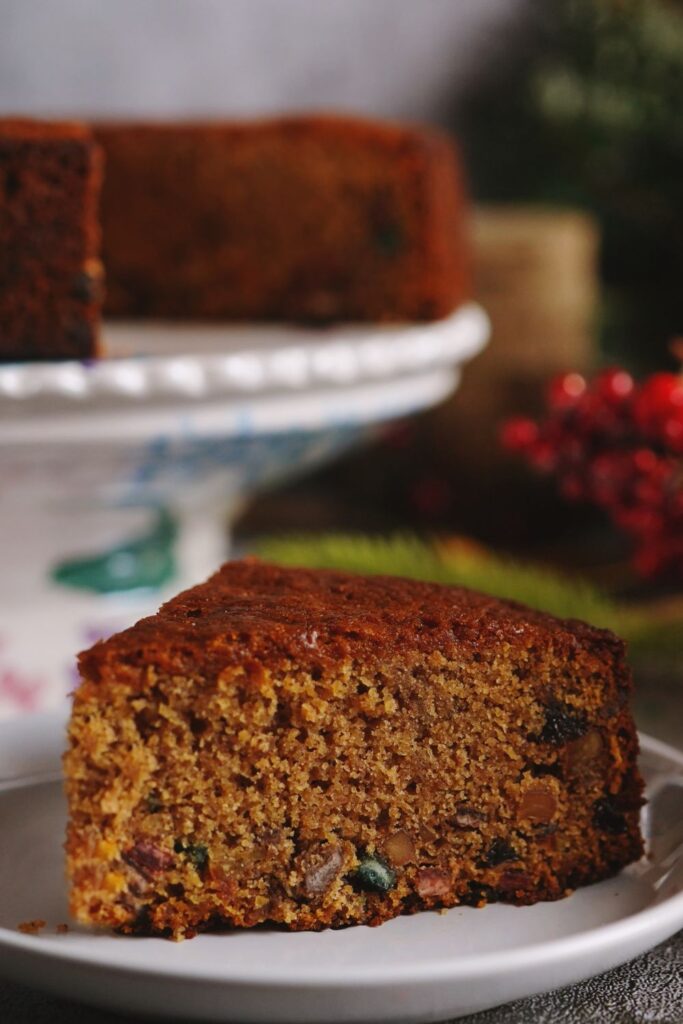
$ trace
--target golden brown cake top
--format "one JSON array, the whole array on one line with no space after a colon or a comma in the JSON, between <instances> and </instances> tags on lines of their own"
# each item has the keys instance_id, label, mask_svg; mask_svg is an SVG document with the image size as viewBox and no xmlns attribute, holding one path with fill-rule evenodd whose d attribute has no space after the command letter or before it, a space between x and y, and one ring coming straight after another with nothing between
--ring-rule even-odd
<instances>
[{"instance_id":1,"label":"golden brown cake top","mask_svg":"<svg viewBox=\"0 0 683 1024\"><path fill-rule=\"evenodd\" d=\"M157 614L98 644L80 656L82 675L94 681L124 665L135 669L154 664L158 670L209 676L227 665L250 662L274 665L290 660L309 667L346 659L394 660L403 650L447 653L467 648L475 658L503 645L513 650L551 647L561 657L571 658L578 649L589 649L600 659L611 663L621 658L623 644L614 634L575 620L561 620L514 603L461 588L384 576L362 576L333 571L282 567L249 559L226 563L208 581L186 591L163 605Z\"/></svg>"}]
</instances>

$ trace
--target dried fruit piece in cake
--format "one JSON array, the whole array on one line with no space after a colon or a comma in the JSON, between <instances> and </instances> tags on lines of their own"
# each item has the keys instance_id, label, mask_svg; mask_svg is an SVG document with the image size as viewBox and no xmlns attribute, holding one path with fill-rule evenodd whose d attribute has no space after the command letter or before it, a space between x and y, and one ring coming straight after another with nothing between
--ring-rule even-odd
<instances>
[{"instance_id":1,"label":"dried fruit piece in cake","mask_svg":"<svg viewBox=\"0 0 683 1024\"><path fill-rule=\"evenodd\" d=\"M99 232L97 209L101 172L101 154L88 129L80 124L8 119L0 119L0 360L10 361L91 357L95 354L100 307L103 296L102 267L99 261Z\"/></svg>"},{"instance_id":2,"label":"dried fruit piece in cake","mask_svg":"<svg viewBox=\"0 0 683 1024\"><path fill-rule=\"evenodd\" d=\"M69 801L68 854L72 911L79 920L135 932L183 937L221 922L246 927L271 921L296 930L382 922L403 912L499 900L520 904L559 898L575 887L612 875L643 852L639 824L642 784L636 767L637 739L628 704L630 684L621 642L610 633L465 590L398 579L297 570L247 561L227 564L207 582L175 598L153 616L82 654L65 765Z\"/></svg>"}]
</instances>

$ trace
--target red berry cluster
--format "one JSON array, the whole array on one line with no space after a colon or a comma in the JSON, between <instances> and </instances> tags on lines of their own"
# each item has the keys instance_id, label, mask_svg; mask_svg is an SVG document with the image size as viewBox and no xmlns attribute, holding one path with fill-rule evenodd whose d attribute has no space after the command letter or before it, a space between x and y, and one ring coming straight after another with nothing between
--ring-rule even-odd
<instances>
[{"instance_id":1,"label":"red berry cluster","mask_svg":"<svg viewBox=\"0 0 683 1024\"><path fill-rule=\"evenodd\" d=\"M589 383L578 373L567 373L551 381L546 395L547 413L540 423L526 418L509 419L502 427L501 438L504 448L523 455L539 471L556 474L561 493L570 500L591 502L602 508L616 525L632 537L634 544L634 566L645 577L669 576L683 581L683 377L668 373L655 373L638 386L626 371L609 368Z\"/></svg>"}]
</instances>

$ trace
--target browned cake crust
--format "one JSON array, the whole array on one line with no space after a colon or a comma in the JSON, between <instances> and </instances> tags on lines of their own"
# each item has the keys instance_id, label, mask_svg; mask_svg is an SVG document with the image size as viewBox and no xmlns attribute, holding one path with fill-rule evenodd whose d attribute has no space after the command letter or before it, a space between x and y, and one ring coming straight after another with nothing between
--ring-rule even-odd
<instances>
[{"instance_id":1,"label":"browned cake crust","mask_svg":"<svg viewBox=\"0 0 683 1024\"><path fill-rule=\"evenodd\" d=\"M207 582L177 597L152 616L80 656L82 683L75 696L66 766L69 818L67 849L72 911L81 921L178 938L217 924L247 926L270 921L296 930L380 922L405 912L498 900L522 904L561 897L577 886L608 877L643 853L638 820L643 786L636 767L637 739L628 704L630 682L621 642L613 634L469 591L392 578L288 569L247 561L227 564Z\"/></svg>"},{"instance_id":2,"label":"browned cake crust","mask_svg":"<svg viewBox=\"0 0 683 1024\"><path fill-rule=\"evenodd\" d=\"M128 316L311 321L354 320L427 320L445 316L469 295L468 261L464 236L464 205L459 167L452 143L435 131L341 116L301 116L254 122L187 124L126 124L98 126L96 134L108 158L102 201L104 257L108 278L106 310L111 315Z\"/></svg>"},{"instance_id":3,"label":"browned cake crust","mask_svg":"<svg viewBox=\"0 0 683 1024\"><path fill-rule=\"evenodd\" d=\"M87 127L77 124L0 118L0 361L91 357L95 352L102 289L97 208L101 175L101 153Z\"/></svg>"}]
</instances>

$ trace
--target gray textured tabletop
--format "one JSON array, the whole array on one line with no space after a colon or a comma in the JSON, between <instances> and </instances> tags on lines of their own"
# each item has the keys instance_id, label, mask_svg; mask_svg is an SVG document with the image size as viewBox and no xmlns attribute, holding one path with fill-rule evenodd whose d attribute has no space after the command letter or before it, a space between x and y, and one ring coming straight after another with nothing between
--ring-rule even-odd
<instances>
[{"instance_id":1,"label":"gray textured tabletop","mask_svg":"<svg viewBox=\"0 0 683 1024\"><path fill-rule=\"evenodd\" d=\"M674 937L648 953L616 969L565 989L519 1001L459 1020L464 1024L606 1024L683 1024L683 930ZM31 989L0 979L0 1024L112 1024L125 1020L132 1024L143 1023L143 1018L136 1015L121 1016L52 997ZM683 736L683 679L656 679L648 685L643 681L636 691L636 715L640 729L679 747Z\"/></svg>"}]
</instances>

